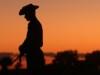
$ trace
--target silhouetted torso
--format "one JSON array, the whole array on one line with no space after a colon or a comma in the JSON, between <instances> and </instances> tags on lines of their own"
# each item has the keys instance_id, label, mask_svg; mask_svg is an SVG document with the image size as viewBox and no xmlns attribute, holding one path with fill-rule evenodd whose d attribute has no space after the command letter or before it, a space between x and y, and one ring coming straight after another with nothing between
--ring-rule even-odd
<instances>
[{"instance_id":1,"label":"silhouetted torso","mask_svg":"<svg viewBox=\"0 0 100 75\"><path fill-rule=\"evenodd\" d=\"M42 47L43 43L43 32L42 27L39 21L35 18L34 18L32 22L31 20L29 24L28 25L28 29L27 36L25 41L28 45L30 47L34 47L32 48L36 47L34 48L38 47Z\"/></svg>"}]
</instances>

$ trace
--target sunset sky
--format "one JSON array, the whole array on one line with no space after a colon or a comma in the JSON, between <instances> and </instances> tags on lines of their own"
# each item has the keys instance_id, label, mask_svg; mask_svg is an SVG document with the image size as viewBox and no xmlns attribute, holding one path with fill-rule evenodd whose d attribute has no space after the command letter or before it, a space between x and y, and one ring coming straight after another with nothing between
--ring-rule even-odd
<instances>
[{"instance_id":1,"label":"sunset sky","mask_svg":"<svg viewBox=\"0 0 100 75\"><path fill-rule=\"evenodd\" d=\"M43 37L44 41L43 39L44 44L42 48L44 52L55 52L63 50L72 49L77 50L80 52L89 52L93 50L100 49L100 0L0 0L0 52L18 52L18 46L24 41L26 34L27 30L27 26L28 22L25 20L23 16L19 16L19 14L18 13L21 8L22 7L27 4L32 3L40 6L38 10L37 11L37 16L42 25L43 29L43 33L44 33Z\"/></svg>"}]
</instances>

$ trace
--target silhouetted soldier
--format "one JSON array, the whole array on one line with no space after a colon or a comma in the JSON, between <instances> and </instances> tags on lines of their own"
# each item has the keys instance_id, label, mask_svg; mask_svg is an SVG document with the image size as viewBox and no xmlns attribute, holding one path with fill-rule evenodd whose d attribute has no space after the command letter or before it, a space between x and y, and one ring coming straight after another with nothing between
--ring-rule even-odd
<instances>
[{"instance_id":1,"label":"silhouetted soldier","mask_svg":"<svg viewBox=\"0 0 100 75\"><path fill-rule=\"evenodd\" d=\"M19 49L22 57L25 53L26 54L27 62L27 66L29 71L32 72L32 71L37 74L38 72L39 74L41 70L42 72L45 62L44 64L45 60L44 62L44 56L42 51L41 48L43 45L43 32L42 27L40 23L36 17L36 9L40 7L39 6L30 4L25 6L20 10L19 15L25 15L26 20L29 21L27 34L26 38L23 43L24 44L20 45Z\"/></svg>"}]
</instances>

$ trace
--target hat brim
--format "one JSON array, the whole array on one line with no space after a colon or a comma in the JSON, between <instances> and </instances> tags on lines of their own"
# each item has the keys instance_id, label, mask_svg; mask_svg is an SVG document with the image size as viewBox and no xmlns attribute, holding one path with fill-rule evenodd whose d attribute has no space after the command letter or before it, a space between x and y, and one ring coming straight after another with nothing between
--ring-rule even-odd
<instances>
[{"instance_id":1,"label":"hat brim","mask_svg":"<svg viewBox=\"0 0 100 75\"><path fill-rule=\"evenodd\" d=\"M35 4L34 8L37 9L40 7L36 5Z\"/></svg>"},{"instance_id":2,"label":"hat brim","mask_svg":"<svg viewBox=\"0 0 100 75\"><path fill-rule=\"evenodd\" d=\"M27 13L31 11L32 12L40 7L36 5L28 4L30 5L27 5L23 7L22 8L19 12L19 15L25 15L23 14Z\"/></svg>"}]
</instances>

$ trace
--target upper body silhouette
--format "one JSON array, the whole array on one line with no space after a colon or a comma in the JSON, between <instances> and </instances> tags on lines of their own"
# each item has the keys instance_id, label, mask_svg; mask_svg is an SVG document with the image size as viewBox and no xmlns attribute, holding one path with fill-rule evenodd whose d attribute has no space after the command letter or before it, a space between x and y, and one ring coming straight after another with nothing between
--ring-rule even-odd
<instances>
[{"instance_id":1,"label":"upper body silhouette","mask_svg":"<svg viewBox=\"0 0 100 75\"><path fill-rule=\"evenodd\" d=\"M28 30L26 38L21 46L23 45L25 47L32 48L36 47L34 48L38 47L42 47L43 43L43 32L41 24L36 17L36 13L35 10L39 7L37 6L34 5L34 7L32 4L28 4L30 5L25 6L20 10L19 14L21 15L25 15L26 20L29 21L28 28Z\"/></svg>"},{"instance_id":2,"label":"upper body silhouette","mask_svg":"<svg viewBox=\"0 0 100 75\"><path fill-rule=\"evenodd\" d=\"M44 64L44 56L42 51L41 48L43 45L43 32L41 24L37 18L36 15L36 10L38 7L38 6L30 4L25 6L20 10L19 15L25 15L26 20L29 21L27 33L26 38L22 44L21 44L19 48L21 55L22 55L26 54L27 62L28 69L30 70L34 69L36 73L36 69L40 69Z\"/></svg>"}]
</instances>

